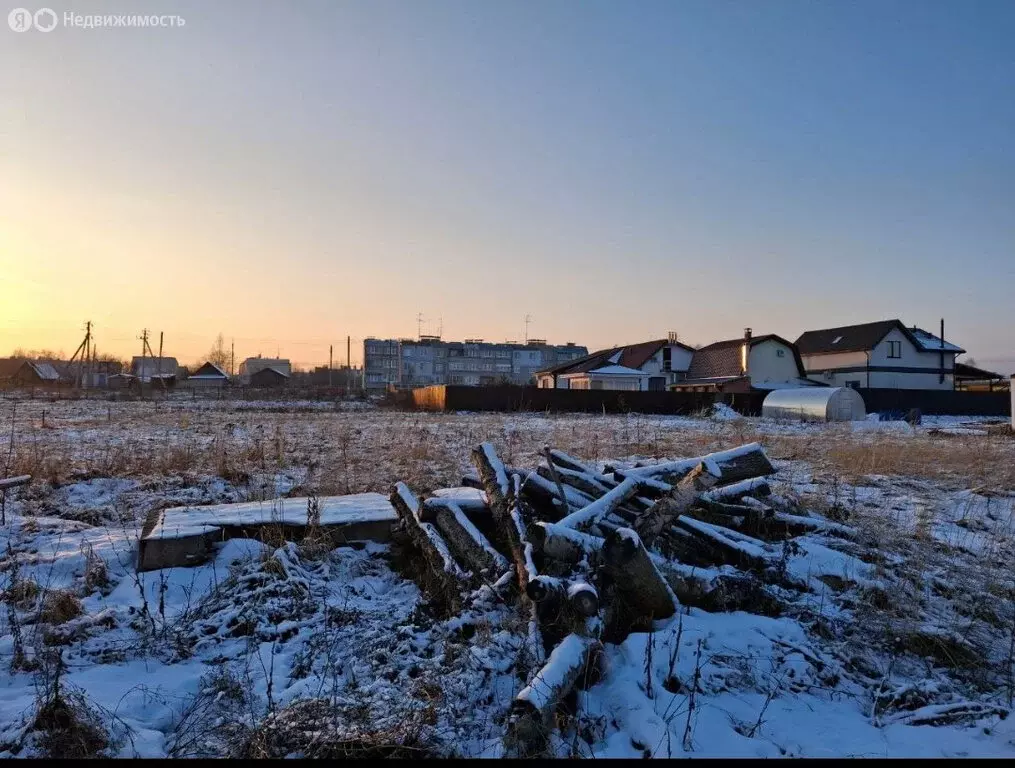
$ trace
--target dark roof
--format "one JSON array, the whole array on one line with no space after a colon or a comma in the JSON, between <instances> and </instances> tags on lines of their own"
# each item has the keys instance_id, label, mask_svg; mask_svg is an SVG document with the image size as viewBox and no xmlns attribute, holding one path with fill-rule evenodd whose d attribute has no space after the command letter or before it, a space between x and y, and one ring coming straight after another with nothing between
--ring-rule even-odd
<instances>
[{"instance_id":1,"label":"dark roof","mask_svg":"<svg viewBox=\"0 0 1015 768\"><path fill-rule=\"evenodd\" d=\"M1002 379L1006 378L1004 375L962 363L955 362L954 367L953 374L956 378L977 380L984 379Z\"/></svg>"},{"instance_id":2,"label":"dark roof","mask_svg":"<svg viewBox=\"0 0 1015 768\"><path fill-rule=\"evenodd\" d=\"M720 377L738 377L742 375L741 354L744 338L716 342L703 347L695 351L686 375L686 380L709 379Z\"/></svg>"},{"instance_id":3,"label":"dark roof","mask_svg":"<svg viewBox=\"0 0 1015 768\"><path fill-rule=\"evenodd\" d=\"M38 362L22 358L0 359L0 379L7 379L12 378L16 375L25 367L41 381L46 382L59 382L60 374L54 366L47 362Z\"/></svg>"},{"instance_id":4,"label":"dark roof","mask_svg":"<svg viewBox=\"0 0 1015 768\"><path fill-rule=\"evenodd\" d=\"M289 374L275 367L267 366L262 368L250 375L251 380L252 379L260 377L262 378L268 375L272 374L276 377L286 379L290 378Z\"/></svg>"},{"instance_id":5,"label":"dark roof","mask_svg":"<svg viewBox=\"0 0 1015 768\"><path fill-rule=\"evenodd\" d=\"M597 351L581 358L575 359L551 368L538 371L538 375L588 372L607 365L618 365L634 369L640 369L662 346L678 346L692 352L693 348L680 342L674 342L667 339L662 339ZM614 357L618 352L622 353L615 362L611 362L610 358Z\"/></svg>"},{"instance_id":6,"label":"dark roof","mask_svg":"<svg viewBox=\"0 0 1015 768\"><path fill-rule=\"evenodd\" d=\"M0 358L0 379L12 378L19 371L26 361L24 358Z\"/></svg>"},{"instance_id":7,"label":"dark roof","mask_svg":"<svg viewBox=\"0 0 1015 768\"><path fill-rule=\"evenodd\" d=\"M712 343L695 351L685 380L710 379L728 377L738 377L742 376L741 359L741 351L744 337ZM800 376L805 378L806 374L799 353L795 345L787 340L774 334L751 337L751 347L766 341L774 340L783 344L792 350Z\"/></svg>"},{"instance_id":8,"label":"dark roof","mask_svg":"<svg viewBox=\"0 0 1015 768\"><path fill-rule=\"evenodd\" d=\"M907 328L898 318L870 323L805 332L797 339L796 344L801 354L821 354L872 350L891 330L899 329L919 351L937 352L940 338L917 327ZM946 342L943 351L954 353L965 352L962 348Z\"/></svg>"},{"instance_id":9,"label":"dark roof","mask_svg":"<svg viewBox=\"0 0 1015 768\"><path fill-rule=\"evenodd\" d=\"M209 361L206 362L192 374L190 374L189 378L199 377L212 378L222 378L227 379L228 375L220 368L213 363Z\"/></svg>"},{"instance_id":10,"label":"dark roof","mask_svg":"<svg viewBox=\"0 0 1015 768\"><path fill-rule=\"evenodd\" d=\"M815 354L841 352L862 351L873 349L892 329L899 329L908 335L906 328L898 319L804 332L795 342L801 354Z\"/></svg>"}]
</instances>

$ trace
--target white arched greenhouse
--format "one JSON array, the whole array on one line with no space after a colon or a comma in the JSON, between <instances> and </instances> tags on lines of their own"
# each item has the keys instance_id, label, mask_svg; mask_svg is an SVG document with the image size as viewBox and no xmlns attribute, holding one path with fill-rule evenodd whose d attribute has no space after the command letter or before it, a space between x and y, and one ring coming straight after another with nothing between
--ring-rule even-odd
<instances>
[{"instance_id":1,"label":"white arched greenhouse","mask_svg":"<svg viewBox=\"0 0 1015 768\"><path fill-rule=\"evenodd\" d=\"M861 421L866 419L866 411L864 402L860 394L851 388L809 387L773 390L765 398L762 405L762 417L828 422L837 421Z\"/></svg>"}]
</instances>

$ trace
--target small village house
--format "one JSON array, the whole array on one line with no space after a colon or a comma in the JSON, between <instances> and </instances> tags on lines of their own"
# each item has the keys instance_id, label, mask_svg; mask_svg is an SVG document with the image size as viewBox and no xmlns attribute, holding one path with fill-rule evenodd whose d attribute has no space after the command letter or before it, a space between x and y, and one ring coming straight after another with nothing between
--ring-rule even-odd
<instances>
[{"instance_id":1,"label":"small village house","mask_svg":"<svg viewBox=\"0 0 1015 768\"><path fill-rule=\"evenodd\" d=\"M61 377L56 368L50 363L32 361L24 358L8 358L0 360L0 389L55 387L61 383Z\"/></svg>"},{"instance_id":2,"label":"small village house","mask_svg":"<svg viewBox=\"0 0 1015 768\"><path fill-rule=\"evenodd\" d=\"M898 319L804 332L796 341L809 378L828 385L867 388L954 390L955 357L966 350L943 339L944 323L942 319L940 337L914 326L908 328Z\"/></svg>"},{"instance_id":3,"label":"small village house","mask_svg":"<svg viewBox=\"0 0 1015 768\"><path fill-rule=\"evenodd\" d=\"M179 365L176 357L148 357L136 356L132 358L130 374L144 383L148 384L160 379L167 382L176 380L179 374Z\"/></svg>"},{"instance_id":4,"label":"small village house","mask_svg":"<svg viewBox=\"0 0 1015 768\"><path fill-rule=\"evenodd\" d=\"M663 391L670 384L683 378L690 364L694 349L678 340L674 332L668 338L604 350L537 372L537 385L541 388L641 391Z\"/></svg>"},{"instance_id":5,"label":"small village house","mask_svg":"<svg viewBox=\"0 0 1015 768\"><path fill-rule=\"evenodd\" d=\"M774 334L754 336L751 328L746 328L743 338L720 341L695 350L685 378L671 385L670 389L680 391L741 393L818 385L806 378L804 365L794 344Z\"/></svg>"},{"instance_id":6,"label":"small village house","mask_svg":"<svg viewBox=\"0 0 1015 768\"><path fill-rule=\"evenodd\" d=\"M195 372L187 377L183 382L186 387L195 390L219 390L225 387L229 382L229 376L220 368L209 361L200 366Z\"/></svg>"},{"instance_id":7,"label":"small village house","mask_svg":"<svg viewBox=\"0 0 1015 768\"><path fill-rule=\"evenodd\" d=\"M256 388L274 388L286 386L289 382L290 378L290 374L284 371L274 367L262 367L249 376L249 386Z\"/></svg>"},{"instance_id":8,"label":"small village house","mask_svg":"<svg viewBox=\"0 0 1015 768\"><path fill-rule=\"evenodd\" d=\"M239 366L239 376L242 384L256 386L252 381L252 377L262 370L270 368L283 375L287 381L292 375L292 367L289 359L275 358L264 358L259 355L245 359Z\"/></svg>"}]
</instances>

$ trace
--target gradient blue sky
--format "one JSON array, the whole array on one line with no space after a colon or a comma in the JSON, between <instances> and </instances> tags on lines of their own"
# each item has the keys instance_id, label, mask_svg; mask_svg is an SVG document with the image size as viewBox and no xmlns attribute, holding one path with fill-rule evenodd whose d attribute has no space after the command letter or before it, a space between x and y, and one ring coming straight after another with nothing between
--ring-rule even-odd
<instances>
[{"instance_id":1,"label":"gradient blue sky","mask_svg":"<svg viewBox=\"0 0 1015 768\"><path fill-rule=\"evenodd\" d=\"M451 338L521 339L529 312L532 336L598 347L659 337L670 329L699 344L740 334L745 326L795 339L803 330L893 317L934 330L945 316L948 337L966 347L979 364L1015 372L1015 3L1010 0L740 0L550 0L540 1L393 0L260 2L52 2L53 10L80 13L174 13L187 19L183 29L66 29L16 34L0 26L0 277L11 300L0 306L0 353L16 345L75 348L82 319L91 318L108 350L130 354L141 326L166 330L169 351L189 360L207 350L218 330L237 339L237 357L277 350L305 363L326 361L328 343L372 335L415 335L417 311ZM3 13L28 1L4 0Z\"/></svg>"}]
</instances>

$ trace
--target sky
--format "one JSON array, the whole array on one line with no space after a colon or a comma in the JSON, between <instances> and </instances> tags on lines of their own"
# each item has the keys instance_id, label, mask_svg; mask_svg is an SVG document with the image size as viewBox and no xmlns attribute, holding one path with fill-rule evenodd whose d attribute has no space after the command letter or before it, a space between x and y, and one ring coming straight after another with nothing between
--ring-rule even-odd
<instances>
[{"instance_id":1,"label":"sky","mask_svg":"<svg viewBox=\"0 0 1015 768\"><path fill-rule=\"evenodd\" d=\"M894 318L935 331L944 317L947 335L981 365L1015 373L1015 3L1008 0L500 0L369 0L48 2L62 22L50 32L0 30L0 355L18 347L75 350L90 319L100 353L139 354L142 328L165 333L165 352L187 361L203 356L221 331L237 356L281 354L305 365L327 363L329 343L341 361L351 336L354 363L362 357L362 339L441 332L448 339L520 340L527 336L597 348L663 337L672 330L690 344L740 336L745 326L795 339L805 330ZM97 28L63 26L65 11L77 14L174 14L184 26ZM3 17L30 0L2 0Z\"/></svg>"}]
</instances>

